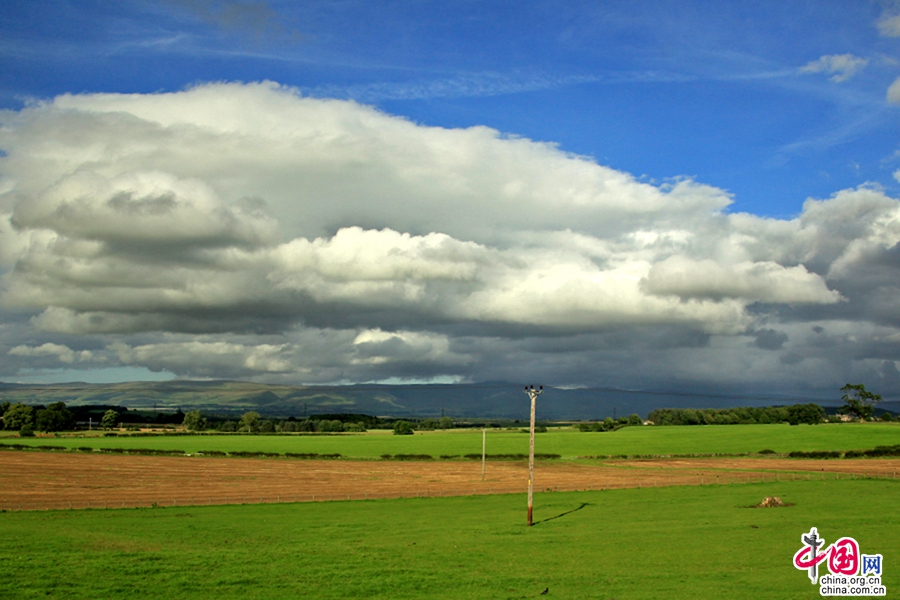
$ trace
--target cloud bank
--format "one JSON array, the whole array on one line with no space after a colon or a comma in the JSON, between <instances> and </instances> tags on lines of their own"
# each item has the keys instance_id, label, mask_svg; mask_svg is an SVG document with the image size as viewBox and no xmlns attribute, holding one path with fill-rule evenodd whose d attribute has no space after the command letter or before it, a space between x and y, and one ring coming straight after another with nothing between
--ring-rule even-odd
<instances>
[{"instance_id":1,"label":"cloud bank","mask_svg":"<svg viewBox=\"0 0 900 600\"><path fill-rule=\"evenodd\" d=\"M192 377L230 377L301 383L368 381L390 378L417 380L541 379L549 384L649 387L686 383L805 390L841 386L847 378L866 377L897 383L900 313L896 300L900 262L900 203L875 187L841 190L828 199L809 199L800 215L786 221L728 212L729 193L685 178L655 186L545 143L504 135L489 128L447 129L419 125L353 102L302 97L296 90L268 82L253 84L207 84L174 94L68 95L0 115L0 260L4 322L0 335L5 377L60 365L144 367Z\"/></svg>"}]
</instances>

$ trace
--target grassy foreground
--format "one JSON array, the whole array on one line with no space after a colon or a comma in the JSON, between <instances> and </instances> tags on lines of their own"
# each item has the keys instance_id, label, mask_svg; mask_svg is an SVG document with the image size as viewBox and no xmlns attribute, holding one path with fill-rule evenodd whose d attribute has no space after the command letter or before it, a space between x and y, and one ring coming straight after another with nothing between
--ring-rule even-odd
<instances>
[{"instance_id":1,"label":"grassy foreground","mask_svg":"<svg viewBox=\"0 0 900 600\"><path fill-rule=\"evenodd\" d=\"M900 520L896 508L900 483L881 480L845 480L568 493L536 494L534 527L526 527L523 495L219 507L0 513L0 598L265 598L532 598L549 588L548 598L664 598L815 598L819 589L790 564L801 535L815 525L828 544L843 536L855 536L863 553L884 554L884 581L890 597L900 589L900 569L896 568L896 540L900 538ZM747 509L767 495L778 495L795 506L772 509Z\"/></svg>"},{"instance_id":2,"label":"grassy foreground","mask_svg":"<svg viewBox=\"0 0 900 600\"><path fill-rule=\"evenodd\" d=\"M869 449L879 445L900 445L900 423L842 423L792 426L782 424L764 425L677 426L661 427L628 427L612 432L580 432L569 429L553 430L536 436L536 452L559 454L566 458L581 456L612 455L754 453L767 448L780 453L793 451ZM453 430L449 431L419 432L411 436L393 436L390 431L374 431L364 434L346 434L327 436L289 435L209 435L134 437L20 438L0 439L4 442L68 447L177 449L192 453L204 450L313 453L325 454L338 453L349 458L376 458L384 454L429 454L438 459L441 455L461 455L481 452L482 435L480 430ZM528 435L517 431L488 431L487 450L489 454L528 453Z\"/></svg>"}]
</instances>

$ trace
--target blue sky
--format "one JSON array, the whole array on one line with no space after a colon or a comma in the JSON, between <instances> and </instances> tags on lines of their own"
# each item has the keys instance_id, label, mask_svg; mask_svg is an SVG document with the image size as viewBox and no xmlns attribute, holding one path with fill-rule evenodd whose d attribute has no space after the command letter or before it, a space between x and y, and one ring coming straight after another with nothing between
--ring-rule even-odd
<instances>
[{"instance_id":1,"label":"blue sky","mask_svg":"<svg viewBox=\"0 0 900 600\"><path fill-rule=\"evenodd\" d=\"M6 357L0 381L218 376L288 382L531 380L536 372L546 383L650 388L819 393L857 377L888 386L900 383L900 311L895 303L897 215L900 184L900 4L888 1L660 2L441 2L128 0L120 2L5 2L0 17L0 250L0 354ZM518 298L530 290L544 295L526 307Z\"/></svg>"},{"instance_id":2,"label":"blue sky","mask_svg":"<svg viewBox=\"0 0 900 600\"><path fill-rule=\"evenodd\" d=\"M657 182L686 175L734 194L734 210L781 216L797 215L806 197L824 198L841 189L871 182L895 192L900 186L892 174L900 168L897 139L900 108L885 101L888 87L900 74L900 38L879 35L877 23L892 8L885 3L852 1L768 2L367 2L239 3L175 0L168 2L6 2L1 21L0 103L9 108L64 93L97 92L142 93L176 91L199 82L273 80L318 97L351 98L424 124L446 127L490 126L504 133L558 144L565 151L594 157L601 163ZM802 70L822 56L848 55L867 62L843 81L832 81L835 73Z\"/></svg>"}]
</instances>

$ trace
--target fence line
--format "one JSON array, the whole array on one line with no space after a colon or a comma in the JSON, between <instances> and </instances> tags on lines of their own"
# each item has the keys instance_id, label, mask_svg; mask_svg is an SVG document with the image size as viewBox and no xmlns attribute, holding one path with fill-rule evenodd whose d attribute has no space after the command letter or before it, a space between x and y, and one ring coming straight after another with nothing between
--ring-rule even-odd
<instances>
[{"instance_id":1,"label":"fence line","mask_svg":"<svg viewBox=\"0 0 900 600\"><path fill-rule=\"evenodd\" d=\"M152 500L144 498L119 500L73 500L42 502L11 502L0 500L0 510L9 511L44 510L150 508L318 502L379 500L386 499L454 497L479 495L524 494L527 488L523 483L522 487L497 485L482 487L459 486L426 488L412 491L368 491L343 493L272 494L268 495L248 494L229 496L206 496L160 497ZM536 490L542 493L590 491L621 489L770 483L785 481L825 481L847 479L880 479L897 480L896 471L890 472L865 474L836 472L750 472L704 473L691 477L674 477L675 482L667 482L665 477L651 477L644 481L622 482L600 482L586 485L553 485L541 487L538 480Z\"/></svg>"}]
</instances>

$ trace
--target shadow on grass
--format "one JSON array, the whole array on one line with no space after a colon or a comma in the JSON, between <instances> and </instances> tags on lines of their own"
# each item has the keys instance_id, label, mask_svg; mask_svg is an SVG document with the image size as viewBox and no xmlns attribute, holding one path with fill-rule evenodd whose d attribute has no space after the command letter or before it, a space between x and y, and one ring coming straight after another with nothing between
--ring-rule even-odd
<instances>
[{"instance_id":1,"label":"shadow on grass","mask_svg":"<svg viewBox=\"0 0 900 600\"><path fill-rule=\"evenodd\" d=\"M570 510L548 518L539 521L535 521L533 525L536 525L547 522L553 520L558 519L581 510L591 503L581 503L578 507Z\"/></svg>"}]
</instances>

